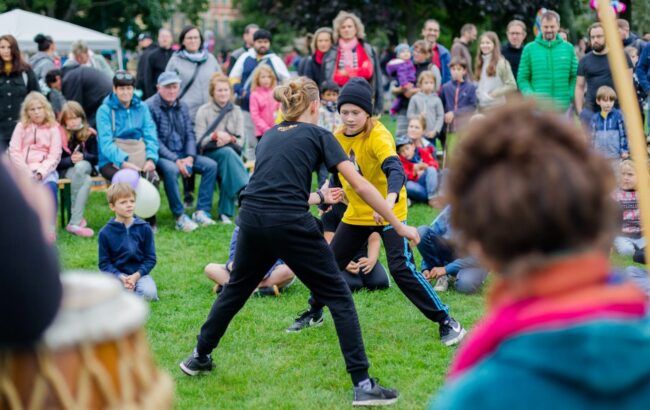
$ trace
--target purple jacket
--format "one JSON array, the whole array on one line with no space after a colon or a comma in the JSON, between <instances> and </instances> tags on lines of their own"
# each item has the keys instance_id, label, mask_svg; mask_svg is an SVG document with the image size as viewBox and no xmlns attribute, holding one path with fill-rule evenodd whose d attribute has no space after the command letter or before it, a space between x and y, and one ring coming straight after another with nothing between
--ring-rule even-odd
<instances>
[{"instance_id":1,"label":"purple jacket","mask_svg":"<svg viewBox=\"0 0 650 410\"><path fill-rule=\"evenodd\" d=\"M409 83L416 85L416 69L412 61L410 60L405 61L400 59L393 59L388 63L386 67L386 71L388 75L397 79L399 86L403 86Z\"/></svg>"}]
</instances>

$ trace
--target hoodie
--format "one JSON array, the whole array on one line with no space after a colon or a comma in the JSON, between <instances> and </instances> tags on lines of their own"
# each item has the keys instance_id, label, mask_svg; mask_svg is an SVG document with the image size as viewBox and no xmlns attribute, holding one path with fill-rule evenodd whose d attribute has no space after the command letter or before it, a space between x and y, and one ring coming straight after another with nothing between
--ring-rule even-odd
<instances>
[{"instance_id":1,"label":"hoodie","mask_svg":"<svg viewBox=\"0 0 650 410\"><path fill-rule=\"evenodd\" d=\"M98 237L99 247L98 251L99 269L103 272L111 273L117 276L121 274L130 275L138 271L143 276L149 274L156 264L156 256L153 232L149 224L138 217L134 217L132 224L128 227L112 218L100 231Z\"/></svg>"},{"instance_id":2,"label":"hoodie","mask_svg":"<svg viewBox=\"0 0 650 410\"><path fill-rule=\"evenodd\" d=\"M49 71L57 68L56 63L53 57L46 52L39 51L28 59L34 73L39 80L44 80L45 76Z\"/></svg>"}]
</instances>

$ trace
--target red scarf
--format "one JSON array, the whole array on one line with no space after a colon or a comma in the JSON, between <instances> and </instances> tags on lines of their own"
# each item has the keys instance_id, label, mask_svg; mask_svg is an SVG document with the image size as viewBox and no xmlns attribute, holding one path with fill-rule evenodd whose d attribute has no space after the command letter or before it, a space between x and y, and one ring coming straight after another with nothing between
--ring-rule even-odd
<instances>
[{"instance_id":1,"label":"red scarf","mask_svg":"<svg viewBox=\"0 0 650 410\"><path fill-rule=\"evenodd\" d=\"M608 282L611 277L609 262L605 255L598 253L592 253L565 259L528 275L523 279L499 280L493 285L488 298L488 315L473 329L469 338L465 340L451 366L449 377L454 378L469 370L495 351L501 343L522 333L544 329L556 329L595 319L609 318L616 319L640 319L645 315L647 298L643 292L630 282L616 284Z\"/></svg>"},{"instance_id":2,"label":"red scarf","mask_svg":"<svg viewBox=\"0 0 650 410\"><path fill-rule=\"evenodd\" d=\"M315 54L314 52L314 60L320 65L322 64L323 58L325 53L319 50L316 50Z\"/></svg>"},{"instance_id":3,"label":"red scarf","mask_svg":"<svg viewBox=\"0 0 650 410\"><path fill-rule=\"evenodd\" d=\"M341 87L346 84L349 79L353 77L361 77L365 79L369 82L371 82L373 75L373 65L364 48L362 43L360 41L357 46L352 51L356 56L356 66L344 66L345 73L341 72L340 64L343 57L343 47L339 46L338 50L334 74L332 80L338 84Z\"/></svg>"}]
</instances>

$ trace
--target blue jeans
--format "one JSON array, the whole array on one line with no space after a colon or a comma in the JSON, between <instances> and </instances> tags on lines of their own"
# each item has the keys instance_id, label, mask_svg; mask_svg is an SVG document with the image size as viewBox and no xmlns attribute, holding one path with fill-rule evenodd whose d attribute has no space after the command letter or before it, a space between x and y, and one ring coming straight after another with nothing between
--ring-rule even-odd
<instances>
[{"instance_id":1,"label":"blue jeans","mask_svg":"<svg viewBox=\"0 0 650 410\"><path fill-rule=\"evenodd\" d=\"M140 296L148 300L156 301L158 300L157 289L155 282L150 275L145 275L140 278L136 283L135 289L135 293Z\"/></svg>"},{"instance_id":2,"label":"blue jeans","mask_svg":"<svg viewBox=\"0 0 650 410\"><path fill-rule=\"evenodd\" d=\"M406 183L407 197L416 202L426 202L436 194L438 187L438 173L436 169L432 167L428 167L420 177L417 182L413 181L407 181Z\"/></svg>"},{"instance_id":3,"label":"blue jeans","mask_svg":"<svg viewBox=\"0 0 650 410\"><path fill-rule=\"evenodd\" d=\"M422 226L418 228L421 240L417 247L423 259L423 268L444 267L453 262L460 266L459 272L447 275L456 276L455 289L459 292L465 294L472 294L478 292L480 288L487 276L488 272L477 264L473 258L466 258L458 259L452 246L446 239L435 234L429 226Z\"/></svg>"},{"instance_id":4,"label":"blue jeans","mask_svg":"<svg viewBox=\"0 0 650 410\"><path fill-rule=\"evenodd\" d=\"M217 164L214 160L197 154L194 160L193 171L201 175L201 179L198 196L197 209L210 213L214 190L216 185L217 169ZM164 186L170 208L174 216L178 217L184 213L184 209L179 189L178 178L181 174L175 162L164 158L160 158L157 164L157 168L163 179Z\"/></svg>"}]
</instances>

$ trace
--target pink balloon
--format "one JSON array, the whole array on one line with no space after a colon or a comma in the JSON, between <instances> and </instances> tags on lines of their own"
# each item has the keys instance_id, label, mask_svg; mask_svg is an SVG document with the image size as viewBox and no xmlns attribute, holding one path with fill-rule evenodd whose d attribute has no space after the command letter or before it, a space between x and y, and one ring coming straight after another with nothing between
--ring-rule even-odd
<instances>
[{"instance_id":1,"label":"pink balloon","mask_svg":"<svg viewBox=\"0 0 650 410\"><path fill-rule=\"evenodd\" d=\"M135 189L137 188L139 182L140 176L138 172L132 169L121 169L113 176L112 181L113 184L118 183L126 183Z\"/></svg>"}]
</instances>

